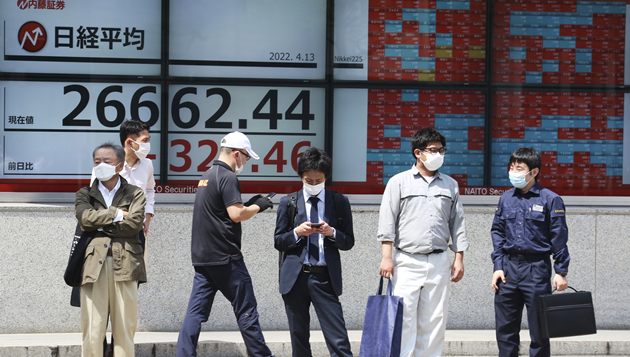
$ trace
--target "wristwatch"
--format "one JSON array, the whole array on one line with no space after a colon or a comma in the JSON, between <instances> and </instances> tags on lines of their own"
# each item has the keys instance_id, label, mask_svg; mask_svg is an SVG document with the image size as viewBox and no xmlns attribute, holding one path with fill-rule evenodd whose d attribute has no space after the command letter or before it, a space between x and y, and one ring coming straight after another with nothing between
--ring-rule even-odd
<instances>
[{"instance_id":1,"label":"wristwatch","mask_svg":"<svg viewBox=\"0 0 630 357\"><path fill-rule=\"evenodd\" d=\"M558 272L560 273L556 273L564 277L568 276L567 275L567 272Z\"/></svg>"}]
</instances>

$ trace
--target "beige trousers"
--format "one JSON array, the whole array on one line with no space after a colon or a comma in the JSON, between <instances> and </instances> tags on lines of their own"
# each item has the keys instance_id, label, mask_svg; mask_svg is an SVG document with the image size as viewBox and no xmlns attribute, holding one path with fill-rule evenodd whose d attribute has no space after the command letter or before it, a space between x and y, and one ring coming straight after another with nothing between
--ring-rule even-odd
<instances>
[{"instance_id":1,"label":"beige trousers","mask_svg":"<svg viewBox=\"0 0 630 357\"><path fill-rule=\"evenodd\" d=\"M395 250L394 254L395 274L392 278L393 290L393 295L403 297L403 320L400 357L438 357L442 355L445 333L448 305L450 274L450 260L448 252L428 255L410 254Z\"/></svg>"},{"instance_id":2,"label":"beige trousers","mask_svg":"<svg viewBox=\"0 0 630 357\"><path fill-rule=\"evenodd\" d=\"M80 290L81 294L81 327L83 335L82 357L103 357L103 342L106 333L108 316L110 313L112 335L114 339L114 357L134 357L134 339L137 323L137 281L114 281L114 274L112 257L108 256L96 282L82 285Z\"/></svg>"}]
</instances>

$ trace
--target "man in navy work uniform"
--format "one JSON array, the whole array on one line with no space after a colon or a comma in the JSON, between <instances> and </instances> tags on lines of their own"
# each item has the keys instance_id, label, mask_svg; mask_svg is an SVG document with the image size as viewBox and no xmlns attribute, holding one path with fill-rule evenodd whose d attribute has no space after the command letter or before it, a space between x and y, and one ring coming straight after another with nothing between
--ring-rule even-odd
<instances>
[{"instance_id":1,"label":"man in navy work uniform","mask_svg":"<svg viewBox=\"0 0 630 357\"><path fill-rule=\"evenodd\" d=\"M551 269L550 254L553 254L555 275L553 281L553 288L559 291L567 288L567 274L570 258L567 246L568 234L564 204L560 196L542 186L536 181L541 167L541 157L535 149L522 147L512 153L510 158L509 177L514 188L504 193L499 200L491 230L494 249L491 257L495 267L491 285L495 292L495 308L496 334L499 351L499 356L519 356L519 335L523 305L527 306L527 313L531 339L530 356L550 356L550 346L549 339L543 338L539 324L537 302L539 295L551 293Z\"/></svg>"},{"instance_id":2,"label":"man in navy work uniform","mask_svg":"<svg viewBox=\"0 0 630 357\"><path fill-rule=\"evenodd\" d=\"M258 320L257 305L250 276L245 265L241 251L241 222L251 218L257 213L272 207L271 199L257 195L243 205L239 182L236 176L250 158L259 159L258 155L252 150L249 139L241 132L234 132L227 135L222 139L219 159L215 161L212 167L203 174L199 182L194 204L191 249L192 260L195 271L193 286L186 315L182 325L177 344L177 357L197 356L196 349L202 323L208 320L215 294L218 290L231 302L238 325L249 354L253 356L271 356L271 352L265 343Z\"/></svg>"},{"instance_id":3,"label":"man in navy work uniform","mask_svg":"<svg viewBox=\"0 0 630 357\"><path fill-rule=\"evenodd\" d=\"M331 160L324 150L312 147L304 152L298 161L298 174L303 182L303 189L295 194L283 197L278 207L275 237L275 248L286 254L281 266L279 287L284 301L290 329L293 357L311 356L309 323L310 325L309 307L312 302L318 317L324 337L331 356L352 356L341 305L338 298L342 293L342 277L339 250L350 250L354 244L354 239L351 209L347 197L339 193L324 188L326 179L330 177L332 166ZM293 210L289 209L288 202L294 203ZM298 199L291 201L291 196Z\"/></svg>"}]
</instances>

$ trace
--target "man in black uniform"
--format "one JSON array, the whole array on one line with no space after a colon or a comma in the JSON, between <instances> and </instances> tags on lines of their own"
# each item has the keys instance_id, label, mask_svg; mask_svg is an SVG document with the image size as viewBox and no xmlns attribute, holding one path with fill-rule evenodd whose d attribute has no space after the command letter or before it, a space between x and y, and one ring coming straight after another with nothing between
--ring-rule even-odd
<instances>
[{"instance_id":1,"label":"man in black uniform","mask_svg":"<svg viewBox=\"0 0 630 357\"><path fill-rule=\"evenodd\" d=\"M196 349L202 323L208 320L214 297L217 291L221 292L232 304L239 328L250 356L271 356L271 352L265 343L258 320L257 305L250 276L246 268L241 251L241 222L273 206L269 198L256 195L243 205L239 182L236 176L250 158L259 159L258 155L252 150L249 139L241 132L233 132L222 138L220 155L211 168L205 172L199 182L194 204L191 249L192 261L195 271L193 286L186 315L179 336L177 346L177 357L196 356Z\"/></svg>"}]
</instances>

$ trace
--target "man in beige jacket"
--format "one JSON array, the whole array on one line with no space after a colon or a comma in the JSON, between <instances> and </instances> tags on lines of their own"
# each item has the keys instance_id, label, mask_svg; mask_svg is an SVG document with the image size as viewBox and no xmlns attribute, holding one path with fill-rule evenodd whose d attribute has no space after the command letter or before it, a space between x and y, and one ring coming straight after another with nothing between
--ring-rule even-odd
<instances>
[{"instance_id":1,"label":"man in beige jacket","mask_svg":"<svg viewBox=\"0 0 630 357\"><path fill-rule=\"evenodd\" d=\"M114 339L114 356L119 357L134 356L134 338L137 322L137 285L146 281L146 273L142 249L138 234L143 227L145 199L144 192L139 187L128 184L119 174L122 169L125 158L125 150L120 146L107 143L96 148L93 153L95 180L90 188L82 188L76 193L75 206L76 216L82 228L86 231L98 231L86 251L81 289L81 326L83 333L83 341L82 356L103 357L103 341L106 331L107 313L111 313L112 332ZM92 196L95 205L89 204Z\"/></svg>"}]
</instances>

